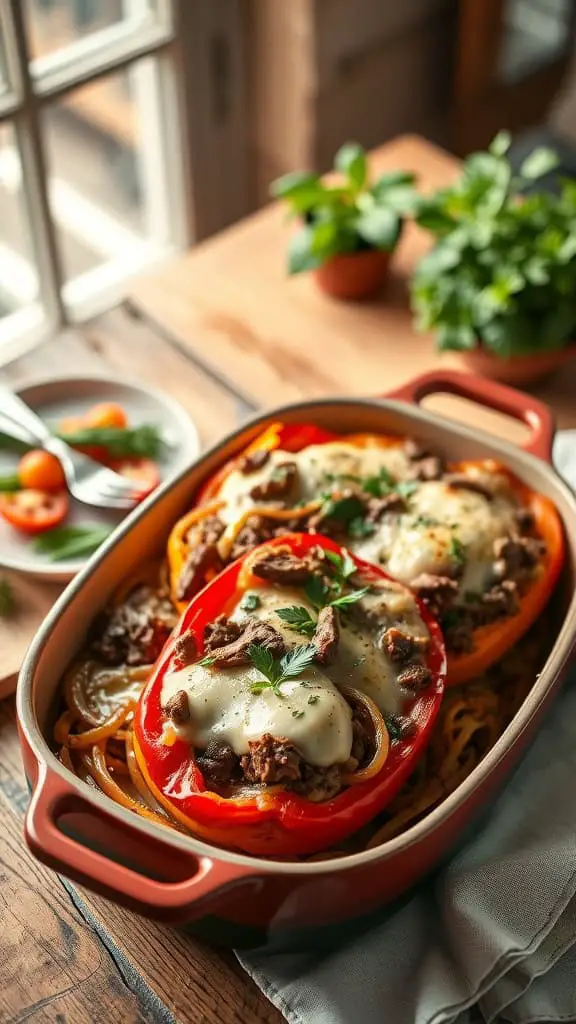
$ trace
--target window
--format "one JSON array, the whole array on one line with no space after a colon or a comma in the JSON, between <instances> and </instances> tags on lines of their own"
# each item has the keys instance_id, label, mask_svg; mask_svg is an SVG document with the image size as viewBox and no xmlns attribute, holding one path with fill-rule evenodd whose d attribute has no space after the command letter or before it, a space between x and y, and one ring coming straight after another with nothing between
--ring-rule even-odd
<instances>
[{"instance_id":1,"label":"window","mask_svg":"<svg viewBox=\"0 0 576 1024\"><path fill-rule=\"evenodd\" d=\"M190 189L184 187L185 128L179 121L177 52L174 25L178 2L169 0L0 0L0 364L65 324L81 321L121 298L126 282L132 275L192 242L187 209Z\"/></svg>"}]
</instances>

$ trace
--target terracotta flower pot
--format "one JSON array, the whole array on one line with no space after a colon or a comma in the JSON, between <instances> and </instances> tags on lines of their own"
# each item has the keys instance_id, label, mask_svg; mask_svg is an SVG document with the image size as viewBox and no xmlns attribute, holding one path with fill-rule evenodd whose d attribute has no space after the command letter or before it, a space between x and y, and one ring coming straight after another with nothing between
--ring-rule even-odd
<instances>
[{"instance_id":1,"label":"terracotta flower pot","mask_svg":"<svg viewBox=\"0 0 576 1024\"><path fill-rule=\"evenodd\" d=\"M462 361L469 370L484 377L514 386L522 386L535 383L546 377L576 356L576 343L570 343L567 347L549 352L530 355L501 358L480 345L473 350L460 353Z\"/></svg>"},{"instance_id":2,"label":"terracotta flower pot","mask_svg":"<svg viewBox=\"0 0 576 1024\"><path fill-rule=\"evenodd\" d=\"M380 290L388 275L391 257L391 253L373 249L367 249L360 252L336 255L313 272L319 287L326 293L338 298L355 300L370 297Z\"/></svg>"}]
</instances>

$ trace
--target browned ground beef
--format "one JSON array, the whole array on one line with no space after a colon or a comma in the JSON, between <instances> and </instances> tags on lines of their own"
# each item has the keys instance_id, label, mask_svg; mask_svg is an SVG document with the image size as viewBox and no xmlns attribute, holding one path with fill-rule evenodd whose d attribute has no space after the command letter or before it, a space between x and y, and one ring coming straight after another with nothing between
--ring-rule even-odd
<instances>
[{"instance_id":1,"label":"browned ground beef","mask_svg":"<svg viewBox=\"0 0 576 1024\"><path fill-rule=\"evenodd\" d=\"M156 660L176 623L177 615L170 601L150 586L140 585L131 592L122 604L103 614L96 621L90 643L91 653L106 665L127 664L133 666L150 664Z\"/></svg>"}]
</instances>

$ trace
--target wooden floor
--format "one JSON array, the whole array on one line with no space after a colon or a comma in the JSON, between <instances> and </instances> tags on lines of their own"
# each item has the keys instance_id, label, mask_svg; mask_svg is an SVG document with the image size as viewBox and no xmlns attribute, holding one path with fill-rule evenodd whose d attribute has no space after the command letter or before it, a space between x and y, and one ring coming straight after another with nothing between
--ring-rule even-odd
<instances>
[{"instance_id":1,"label":"wooden floor","mask_svg":"<svg viewBox=\"0 0 576 1024\"><path fill-rule=\"evenodd\" d=\"M37 863L28 853L22 837L22 817L29 798L20 759L12 698L0 704L0 1024L26 1021L35 1024L166 1024L175 1020L187 1024L279 1024L283 1019L240 969L231 953L221 954L181 934L138 917L70 884ZM211 442L251 411L248 405L189 355L120 308L79 331L70 332L0 372L0 379L13 384L43 374L112 372L153 383L173 394L195 417L204 445Z\"/></svg>"}]
</instances>

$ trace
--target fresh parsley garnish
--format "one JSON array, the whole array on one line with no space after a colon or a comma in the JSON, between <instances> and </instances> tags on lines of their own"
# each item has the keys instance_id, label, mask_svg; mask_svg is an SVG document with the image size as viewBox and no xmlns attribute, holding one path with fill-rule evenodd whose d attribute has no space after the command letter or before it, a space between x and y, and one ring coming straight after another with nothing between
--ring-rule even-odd
<instances>
[{"instance_id":1,"label":"fresh parsley garnish","mask_svg":"<svg viewBox=\"0 0 576 1024\"><path fill-rule=\"evenodd\" d=\"M275 613L285 622L299 632L310 636L314 633L317 623L310 615L307 609L302 606L292 606L278 609Z\"/></svg>"},{"instance_id":2,"label":"fresh parsley garnish","mask_svg":"<svg viewBox=\"0 0 576 1024\"><path fill-rule=\"evenodd\" d=\"M260 597L256 594L247 593L241 602L240 607L243 610L249 612L253 611L260 607L261 603Z\"/></svg>"},{"instance_id":3,"label":"fresh parsley garnish","mask_svg":"<svg viewBox=\"0 0 576 1024\"><path fill-rule=\"evenodd\" d=\"M317 704L319 700L319 696L314 694L313 694L308 697L308 701L306 702L310 705L314 705Z\"/></svg>"},{"instance_id":4,"label":"fresh parsley garnish","mask_svg":"<svg viewBox=\"0 0 576 1024\"><path fill-rule=\"evenodd\" d=\"M312 576L307 582L305 588L305 592L311 604L318 610L322 608L326 605L330 591L327 586L319 576Z\"/></svg>"},{"instance_id":5,"label":"fresh parsley garnish","mask_svg":"<svg viewBox=\"0 0 576 1024\"><path fill-rule=\"evenodd\" d=\"M382 497L392 492L397 486L395 479L386 468L381 468L377 475L364 478L359 482L364 491L374 497Z\"/></svg>"},{"instance_id":6,"label":"fresh parsley garnish","mask_svg":"<svg viewBox=\"0 0 576 1024\"><path fill-rule=\"evenodd\" d=\"M321 509L321 514L323 518L335 519L344 524L348 523L362 514L363 510L363 503L355 494L340 498L326 497Z\"/></svg>"},{"instance_id":7,"label":"fresh parsley garnish","mask_svg":"<svg viewBox=\"0 0 576 1024\"><path fill-rule=\"evenodd\" d=\"M325 553L327 558L333 566L335 578L340 582L346 582L356 571L356 566L354 561L346 550L343 550L341 554L327 550Z\"/></svg>"},{"instance_id":8,"label":"fresh parsley garnish","mask_svg":"<svg viewBox=\"0 0 576 1024\"><path fill-rule=\"evenodd\" d=\"M399 481L393 489L404 498L408 498L418 490L419 485L418 481L407 480L405 481Z\"/></svg>"},{"instance_id":9,"label":"fresh parsley garnish","mask_svg":"<svg viewBox=\"0 0 576 1024\"><path fill-rule=\"evenodd\" d=\"M330 601L329 604L331 607L340 608L348 606L357 602L363 598L369 591L370 587L363 587L363 588L353 591L347 594L344 594Z\"/></svg>"},{"instance_id":10,"label":"fresh parsley garnish","mask_svg":"<svg viewBox=\"0 0 576 1024\"><path fill-rule=\"evenodd\" d=\"M213 665L215 661L214 657L210 655L207 655L198 662L199 665L203 667L209 667Z\"/></svg>"},{"instance_id":11,"label":"fresh parsley garnish","mask_svg":"<svg viewBox=\"0 0 576 1024\"><path fill-rule=\"evenodd\" d=\"M366 519L361 516L357 516L348 523L347 531L349 536L355 539L363 539L372 535L376 529L375 524Z\"/></svg>"},{"instance_id":12,"label":"fresh parsley garnish","mask_svg":"<svg viewBox=\"0 0 576 1024\"><path fill-rule=\"evenodd\" d=\"M61 561L89 555L96 551L112 532L112 527L102 526L83 527L79 526L61 526L45 532L34 538L33 547L38 553L48 555L52 561Z\"/></svg>"},{"instance_id":13,"label":"fresh parsley garnish","mask_svg":"<svg viewBox=\"0 0 576 1024\"><path fill-rule=\"evenodd\" d=\"M418 527L420 526L425 528L434 527L439 525L437 520L432 517L424 515L418 515L413 522L413 527Z\"/></svg>"},{"instance_id":14,"label":"fresh parsley garnish","mask_svg":"<svg viewBox=\"0 0 576 1024\"><path fill-rule=\"evenodd\" d=\"M279 697L283 696L279 686L284 682L297 677L312 665L317 652L313 645L298 646L278 659L272 653L268 648L258 645L251 645L248 650L248 654L255 668L264 678L253 683L250 688L253 694L260 694L267 689L271 689Z\"/></svg>"},{"instance_id":15,"label":"fresh parsley garnish","mask_svg":"<svg viewBox=\"0 0 576 1024\"><path fill-rule=\"evenodd\" d=\"M292 713L292 717L296 718L297 719L304 717L305 712L302 710L293 710Z\"/></svg>"},{"instance_id":16,"label":"fresh parsley garnish","mask_svg":"<svg viewBox=\"0 0 576 1024\"><path fill-rule=\"evenodd\" d=\"M12 585L6 577L0 577L0 617L2 618L7 617L12 614L15 609L15 599Z\"/></svg>"},{"instance_id":17,"label":"fresh parsley garnish","mask_svg":"<svg viewBox=\"0 0 576 1024\"><path fill-rule=\"evenodd\" d=\"M456 537L452 537L450 542L449 551L449 557L459 565L464 563L466 556L465 548L461 541Z\"/></svg>"},{"instance_id":18,"label":"fresh parsley garnish","mask_svg":"<svg viewBox=\"0 0 576 1024\"><path fill-rule=\"evenodd\" d=\"M155 459L160 456L165 443L157 427L150 424L144 424L140 426L123 428L115 427L91 427L81 428L72 432L56 432L56 436L70 445L75 446L96 446L105 448L109 454L117 458L144 457Z\"/></svg>"}]
</instances>

